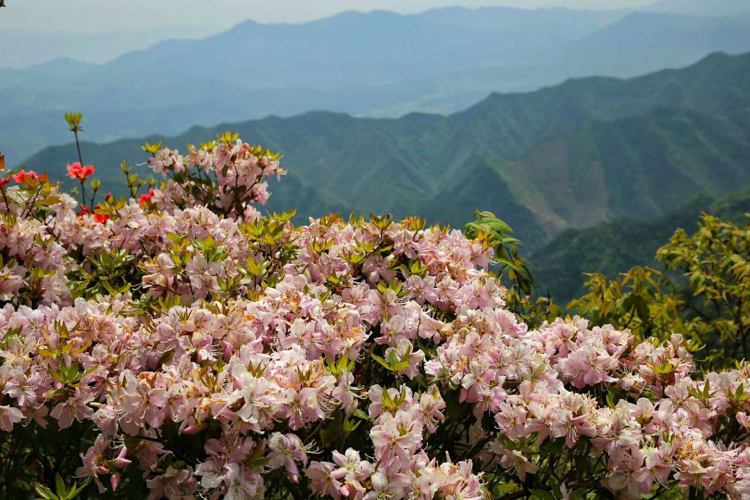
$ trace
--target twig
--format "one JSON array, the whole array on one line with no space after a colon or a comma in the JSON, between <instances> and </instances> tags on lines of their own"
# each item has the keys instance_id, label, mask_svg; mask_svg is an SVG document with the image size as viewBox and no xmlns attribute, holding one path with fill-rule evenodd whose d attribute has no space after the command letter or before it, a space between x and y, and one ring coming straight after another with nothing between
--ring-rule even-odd
<instances>
[{"instance_id":1,"label":"twig","mask_svg":"<svg viewBox=\"0 0 750 500\"><path fill-rule=\"evenodd\" d=\"M179 459L191 465L196 465L197 463L196 461L190 458L185 456L178 452L174 450L167 448L167 451L171 453ZM153 438L146 436L129 436L134 439L149 441L164 445L165 447L169 444L159 439Z\"/></svg>"}]
</instances>

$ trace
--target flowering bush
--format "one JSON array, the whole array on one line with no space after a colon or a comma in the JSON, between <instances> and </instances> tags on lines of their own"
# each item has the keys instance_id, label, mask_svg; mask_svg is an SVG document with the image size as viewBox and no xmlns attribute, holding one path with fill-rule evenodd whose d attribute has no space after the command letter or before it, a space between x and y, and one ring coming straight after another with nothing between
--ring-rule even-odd
<instances>
[{"instance_id":1,"label":"flowering bush","mask_svg":"<svg viewBox=\"0 0 750 500\"><path fill-rule=\"evenodd\" d=\"M506 290L488 268L499 243L493 219L485 217L470 227L472 237L413 217L397 222L385 217L343 219L333 214L295 228L291 212L262 216L253 205L269 199L265 179L284 175L277 156L227 134L186 154L147 143L148 165L163 180L148 184L125 167L133 197L82 206L43 175L11 171L0 186L0 485L4 497L22 496L33 487L42 498L73 498L76 494L130 498L332 498L336 499L641 498L686 490L694 498L715 496L750 497L750 406L744 385L750 373L745 363L732 370L698 376L693 358L678 332L665 341L636 339L629 331L588 324L583 318L556 319L532 330L506 307ZM70 172L83 186L92 172L79 162Z\"/></svg>"}]
</instances>

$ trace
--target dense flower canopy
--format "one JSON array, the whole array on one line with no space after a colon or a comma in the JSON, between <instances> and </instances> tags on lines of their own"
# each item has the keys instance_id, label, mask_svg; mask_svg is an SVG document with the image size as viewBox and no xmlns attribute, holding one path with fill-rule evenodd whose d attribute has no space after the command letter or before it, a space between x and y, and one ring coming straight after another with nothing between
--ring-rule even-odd
<instances>
[{"instance_id":1,"label":"dense flower canopy","mask_svg":"<svg viewBox=\"0 0 750 500\"><path fill-rule=\"evenodd\" d=\"M165 182L129 200L109 198L84 211L72 197L31 172L13 174L16 184L0 183L0 435L53 425L63 433L83 425L91 438L74 475L92 480L104 495L142 478L151 498L307 498L312 495L362 499L470 499L534 495L553 498L643 498L676 484L703 496L750 497L750 405L743 387L750 374L749 366L701 376L678 331L666 342L636 340L630 332L590 326L584 318L566 318L531 329L506 308L505 289L488 269L495 248L490 234L481 232L472 240L460 232L412 218L397 222L385 217L342 219L334 214L295 228L291 212L263 217L253 205L269 199L265 179L284 175L278 157L229 135L182 155L178 151L149 145L149 165ZM79 164L70 174L83 182L88 175Z\"/></svg>"}]
</instances>

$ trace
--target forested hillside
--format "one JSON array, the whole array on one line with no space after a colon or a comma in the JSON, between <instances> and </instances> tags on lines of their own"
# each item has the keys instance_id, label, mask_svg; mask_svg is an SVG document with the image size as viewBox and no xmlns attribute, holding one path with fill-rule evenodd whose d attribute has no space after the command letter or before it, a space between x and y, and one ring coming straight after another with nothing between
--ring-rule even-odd
<instances>
[{"instance_id":1,"label":"forested hillside","mask_svg":"<svg viewBox=\"0 0 750 500\"><path fill-rule=\"evenodd\" d=\"M316 112L289 118L274 117L207 128L196 127L178 136L164 138L164 143L181 148L231 128L244 137L281 152L290 174L283 184L272 183L271 209L298 208L301 217L318 216L330 210L349 212L392 212L398 215L414 214L461 228L476 209L491 210L509 222L531 251L567 228L583 228L620 217L652 217L668 213L699 192L718 196L750 183L750 53L737 56L715 54L686 69L663 71L635 79L585 78L529 93L494 94L464 112L448 115L411 114L398 119L364 119L336 113ZM102 176L102 190L122 194L126 181L119 168L122 159L133 165L146 161L140 146L146 139L153 143L163 137L153 136L104 144L84 143L84 160L107 174ZM49 147L23 163L26 168L48 171L62 179L66 164L75 158L74 146Z\"/></svg>"},{"instance_id":2,"label":"forested hillside","mask_svg":"<svg viewBox=\"0 0 750 500\"><path fill-rule=\"evenodd\" d=\"M562 304L582 294L586 277L584 273L597 272L611 279L637 265L647 266L662 270L662 266L656 260L656 250L666 244L677 228L683 228L690 234L696 230L700 214L704 212L722 219L732 221L740 225L744 224L750 211L750 188L717 198L704 195L696 196L671 213L650 219L643 220L628 218L619 219L587 229L569 229L560 234L530 257L533 275L542 295L548 294Z\"/></svg>"}]
</instances>

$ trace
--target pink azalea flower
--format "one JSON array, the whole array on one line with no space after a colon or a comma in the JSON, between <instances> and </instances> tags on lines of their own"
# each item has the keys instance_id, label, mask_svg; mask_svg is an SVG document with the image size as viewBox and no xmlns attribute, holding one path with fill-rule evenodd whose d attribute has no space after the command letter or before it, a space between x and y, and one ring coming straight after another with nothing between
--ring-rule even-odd
<instances>
[{"instance_id":1,"label":"pink azalea flower","mask_svg":"<svg viewBox=\"0 0 750 500\"><path fill-rule=\"evenodd\" d=\"M7 406L0 406L0 430L7 432L11 432L13 428L14 423L18 423L24 419L23 413L18 409L13 407Z\"/></svg>"}]
</instances>

